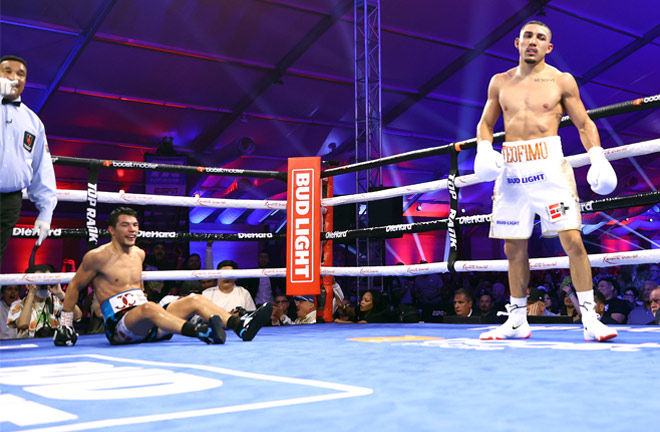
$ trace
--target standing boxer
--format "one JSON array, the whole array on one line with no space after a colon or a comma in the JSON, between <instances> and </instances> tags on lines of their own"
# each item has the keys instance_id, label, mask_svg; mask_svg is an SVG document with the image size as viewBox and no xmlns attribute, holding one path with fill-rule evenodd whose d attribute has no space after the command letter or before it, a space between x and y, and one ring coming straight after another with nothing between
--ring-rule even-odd
<instances>
[{"instance_id":1,"label":"standing boxer","mask_svg":"<svg viewBox=\"0 0 660 432\"><path fill-rule=\"evenodd\" d=\"M581 237L581 215L572 167L564 158L558 128L562 114L566 111L579 131L580 139L590 158L591 164L587 179L593 191L602 195L611 193L617 185L616 173L604 155L596 126L588 116L581 100L575 79L568 73L563 73L545 62L545 56L553 51L552 34L548 26L539 21L530 21L523 26L514 46L519 50L519 66L491 77L487 100L477 130L477 155L475 159L475 173L482 181L491 181L496 179L490 233L490 238L502 238L509 266L508 276L511 293L508 320L497 329L480 334L482 340L518 338L528 338L532 333L526 317L526 291L530 277L528 249L528 240L532 232L535 213L540 216L543 235L549 237L558 235L562 246L569 258L571 278L576 288L584 327L584 339L602 341L616 337L617 332L601 323L596 317L590 264ZM501 111L503 115L506 138L501 154L492 149L493 129Z\"/></svg>"}]
</instances>

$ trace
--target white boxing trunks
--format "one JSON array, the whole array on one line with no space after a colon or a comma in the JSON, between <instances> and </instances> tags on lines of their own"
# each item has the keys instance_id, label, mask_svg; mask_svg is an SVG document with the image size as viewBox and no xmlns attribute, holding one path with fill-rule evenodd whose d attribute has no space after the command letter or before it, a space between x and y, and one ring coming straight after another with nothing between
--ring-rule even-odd
<instances>
[{"instance_id":1,"label":"white boxing trunks","mask_svg":"<svg viewBox=\"0 0 660 432\"><path fill-rule=\"evenodd\" d=\"M553 136L525 141L507 142L503 144L502 153L504 160L504 170L496 180L494 189L492 217L489 237L493 238L512 239L528 239L532 233L535 214L540 215L542 234L546 237L554 237L561 231L581 228L581 216L573 170L569 163L564 159L560 136Z\"/></svg>"},{"instance_id":2,"label":"white boxing trunks","mask_svg":"<svg viewBox=\"0 0 660 432\"><path fill-rule=\"evenodd\" d=\"M172 334L163 331L154 325L146 335L137 335L127 328L124 321L125 314L137 306L149 302L141 289L131 289L108 298L101 305L101 311L104 317L105 333L108 340L113 344L125 344L143 342L149 342L171 338Z\"/></svg>"}]
</instances>

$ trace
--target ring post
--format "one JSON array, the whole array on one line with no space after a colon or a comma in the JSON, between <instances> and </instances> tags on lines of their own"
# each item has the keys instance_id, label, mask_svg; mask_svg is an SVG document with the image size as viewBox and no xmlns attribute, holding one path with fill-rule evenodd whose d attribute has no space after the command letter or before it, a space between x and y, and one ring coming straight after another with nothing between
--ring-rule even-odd
<instances>
[{"instance_id":1,"label":"ring post","mask_svg":"<svg viewBox=\"0 0 660 432\"><path fill-rule=\"evenodd\" d=\"M97 211L98 189L98 181L99 163L95 161L90 161L88 168L88 180L86 198L87 198L86 217L87 239L87 249L88 251L97 247L98 245L98 230L96 217Z\"/></svg>"},{"instance_id":2,"label":"ring post","mask_svg":"<svg viewBox=\"0 0 660 432\"><path fill-rule=\"evenodd\" d=\"M306 157L302 158L289 158L288 163L287 211L287 243L286 266L286 289L287 295L319 295L321 286L320 269L321 207L321 184L320 180L321 164L321 157Z\"/></svg>"},{"instance_id":3,"label":"ring post","mask_svg":"<svg viewBox=\"0 0 660 432\"><path fill-rule=\"evenodd\" d=\"M325 295L325 302L323 302L323 309L317 311L317 317L322 317L325 323L333 321L333 301L334 297L333 280L335 278L331 275L324 275L322 279ZM329 267L333 265L333 242L330 238L322 242L322 264ZM323 216L323 232L333 232L333 220L334 216L333 207L326 207L326 212ZM325 192L324 197L329 198L333 196L333 183L334 178L330 177L322 180Z\"/></svg>"},{"instance_id":4,"label":"ring post","mask_svg":"<svg viewBox=\"0 0 660 432\"><path fill-rule=\"evenodd\" d=\"M451 160L450 171L447 183L450 196L450 208L447 220L447 236L450 243L450 250L448 260L448 268L451 273L455 272L454 265L459 256L460 242L460 224L458 218L458 189L455 180L459 175L458 166L458 151L452 147L451 156Z\"/></svg>"}]
</instances>

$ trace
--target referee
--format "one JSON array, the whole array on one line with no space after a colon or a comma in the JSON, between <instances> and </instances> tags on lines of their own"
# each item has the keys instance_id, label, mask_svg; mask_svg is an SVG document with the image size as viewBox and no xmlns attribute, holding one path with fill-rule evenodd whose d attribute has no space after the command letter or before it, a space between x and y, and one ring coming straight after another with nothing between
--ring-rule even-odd
<instances>
[{"instance_id":1,"label":"referee","mask_svg":"<svg viewBox=\"0 0 660 432\"><path fill-rule=\"evenodd\" d=\"M19 57L8 55L0 58L0 93L2 97L2 105L0 111L0 123L2 130L0 143L0 263L13 229L19 218L22 202L22 189L27 189L28 198L35 203L39 213L35 222L34 229L39 231L37 246L47 237L54 209L57 203L55 175L45 135L44 125L35 113L21 102L21 95L25 87L27 72L27 65L25 60Z\"/></svg>"}]
</instances>

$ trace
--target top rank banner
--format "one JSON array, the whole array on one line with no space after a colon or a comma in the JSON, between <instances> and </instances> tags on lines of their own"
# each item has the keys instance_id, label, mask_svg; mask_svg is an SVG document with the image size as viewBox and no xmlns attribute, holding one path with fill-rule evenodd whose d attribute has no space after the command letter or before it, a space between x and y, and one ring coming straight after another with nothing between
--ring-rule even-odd
<instances>
[{"instance_id":1,"label":"top rank banner","mask_svg":"<svg viewBox=\"0 0 660 432\"><path fill-rule=\"evenodd\" d=\"M287 295L315 295L320 294L321 281L320 268L321 200L321 185L320 181L321 163L320 157L305 157L303 158L289 158L288 163L287 224L286 289Z\"/></svg>"}]
</instances>

